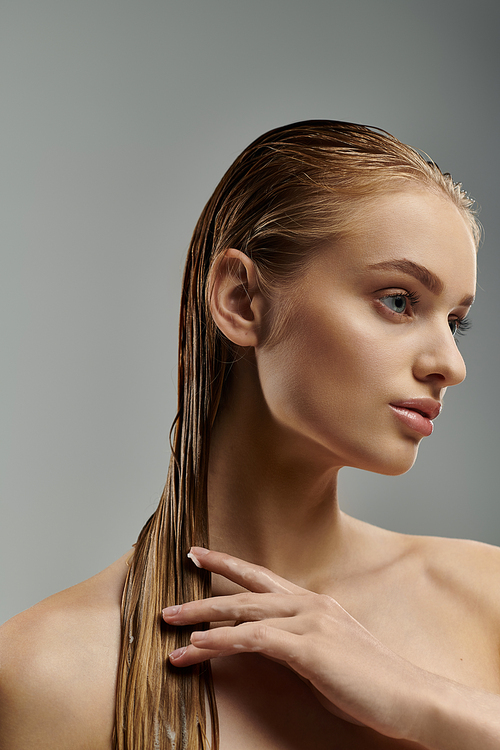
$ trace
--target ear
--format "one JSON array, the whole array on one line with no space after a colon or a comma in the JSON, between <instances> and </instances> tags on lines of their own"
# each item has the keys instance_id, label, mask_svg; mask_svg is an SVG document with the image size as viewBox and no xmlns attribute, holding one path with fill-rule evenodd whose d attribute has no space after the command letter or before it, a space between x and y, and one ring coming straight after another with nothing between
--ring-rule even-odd
<instances>
[{"instance_id":1,"label":"ear","mask_svg":"<svg viewBox=\"0 0 500 750\"><path fill-rule=\"evenodd\" d=\"M241 251L232 248L225 251L218 261L214 271L214 275L210 300L210 307L213 318L220 331L233 343L243 347L254 347L259 343L261 326L265 308L265 301L258 284L255 266L252 260Z\"/></svg>"}]
</instances>

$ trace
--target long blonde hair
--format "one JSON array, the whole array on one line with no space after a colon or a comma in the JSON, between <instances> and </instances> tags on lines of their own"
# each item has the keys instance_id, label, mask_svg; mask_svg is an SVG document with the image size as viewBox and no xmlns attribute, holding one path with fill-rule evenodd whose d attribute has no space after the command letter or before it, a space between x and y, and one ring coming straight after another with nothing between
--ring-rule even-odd
<instances>
[{"instance_id":1,"label":"long blonde hair","mask_svg":"<svg viewBox=\"0 0 500 750\"><path fill-rule=\"evenodd\" d=\"M217 713L210 664L178 670L167 661L169 652L189 642L190 628L170 628L161 620L161 609L167 606L210 596L210 576L187 561L186 555L191 545L208 546L207 477L211 432L225 383L235 356L234 348L216 328L209 309L211 283L218 258L228 247L236 247L253 259L264 293L274 285L292 279L319 243L348 231L359 202L413 184L446 195L460 210L478 244L480 229L472 209L472 200L436 164L383 131L348 123L320 120L297 123L270 131L253 142L230 167L204 209L193 234L184 273L179 334L178 411L173 425L172 452L166 484L158 507L139 535L124 588L122 608L122 643L118 673L114 743L116 750L183 750L208 747L205 704L208 698L213 750L219 747Z\"/></svg>"}]
</instances>

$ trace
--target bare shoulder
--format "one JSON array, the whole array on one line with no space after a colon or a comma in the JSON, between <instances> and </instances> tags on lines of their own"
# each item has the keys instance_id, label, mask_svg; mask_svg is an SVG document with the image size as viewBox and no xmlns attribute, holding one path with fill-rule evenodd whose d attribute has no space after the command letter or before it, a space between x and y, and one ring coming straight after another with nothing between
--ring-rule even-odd
<instances>
[{"instance_id":1,"label":"bare shoulder","mask_svg":"<svg viewBox=\"0 0 500 750\"><path fill-rule=\"evenodd\" d=\"M440 606L454 602L457 612L461 606L471 612L476 611L478 619L486 618L495 623L500 634L500 547L476 541L439 537L409 535L386 530L352 519L348 519L357 536L357 548L363 550L361 560L366 559L361 570L380 574L380 580L384 586L404 587L416 597L418 592L422 592L427 601L431 599ZM374 579L372 574L370 581L372 586Z\"/></svg>"},{"instance_id":2,"label":"bare shoulder","mask_svg":"<svg viewBox=\"0 0 500 750\"><path fill-rule=\"evenodd\" d=\"M8 621L0 629L0 722L2 726L0 750L20 750L30 746L55 750L110 750L114 716L115 686L120 640L120 599L126 572L126 555L104 571L84 582L50 597Z\"/></svg>"},{"instance_id":3,"label":"bare shoulder","mask_svg":"<svg viewBox=\"0 0 500 750\"><path fill-rule=\"evenodd\" d=\"M411 537L413 549L422 562L427 576L437 589L454 593L483 614L491 616L500 624L500 547L476 541L433 537Z\"/></svg>"}]
</instances>

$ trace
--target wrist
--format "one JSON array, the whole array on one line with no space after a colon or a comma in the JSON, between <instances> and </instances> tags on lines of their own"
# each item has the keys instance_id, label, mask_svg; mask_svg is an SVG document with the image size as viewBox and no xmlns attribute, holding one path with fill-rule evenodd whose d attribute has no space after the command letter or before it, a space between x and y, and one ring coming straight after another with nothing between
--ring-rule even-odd
<instances>
[{"instance_id":1,"label":"wrist","mask_svg":"<svg viewBox=\"0 0 500 750\"><path fill-rule=\"evenodd\" d=\"M428 750L497 750L500 746L500 713L499 696L462 685L446 678L419 669L414 683L413 704L405 738L417 743Z\"/></svg>"}]
</instances>

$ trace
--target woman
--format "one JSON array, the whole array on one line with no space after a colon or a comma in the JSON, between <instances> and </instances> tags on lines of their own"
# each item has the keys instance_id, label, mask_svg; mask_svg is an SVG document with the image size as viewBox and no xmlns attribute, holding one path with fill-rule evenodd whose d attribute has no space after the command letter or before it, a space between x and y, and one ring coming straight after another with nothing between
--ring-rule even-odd
<instances>
[{"instance_id":1,"label":"woman","mask_svg":"<svg viewBox=\"0 0 500 750\"><path fill-rule=\"evenodd\" d=\"M384 132L346 123L313 120L274 130L252 143L230 168L204 210L194 234L186 266L180 323L179 400L168 481L158 509L144 528L133 551L94 578L37 605L3 627L2 749L37 748L216 748L236 750L292 748L415 748L467 750L500 748L500 604L495 593L500 572L500 550L482 544L395 534L347 517L338 507L335 481L342 465L396 476L412 467L421 438L430 436L447 387L462 382L466 371L454 337L465 330L475 290L475 261L479 232L468 197L437 166Z\"/></svg>"}]
</instances>

